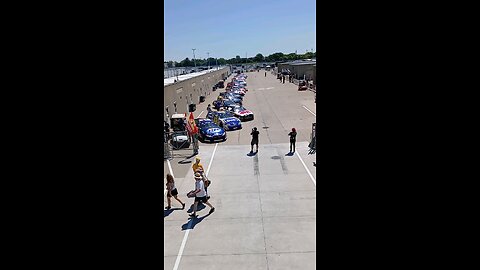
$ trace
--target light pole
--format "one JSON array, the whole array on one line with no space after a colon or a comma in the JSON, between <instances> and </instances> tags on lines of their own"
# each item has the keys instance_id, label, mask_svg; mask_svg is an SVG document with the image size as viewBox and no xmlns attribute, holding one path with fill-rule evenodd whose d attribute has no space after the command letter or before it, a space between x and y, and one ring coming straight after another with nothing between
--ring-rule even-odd
<instances>
[{"instance_id":1,"label":"light pole","mask_svg":"<svg viewBox=\"0 0 480 270\"><path fill-rule=\"evenodd\" d=\"M196 49L192 49L193 53L194 66L196 70L195 54L196 53L194 53Z\"/></svg>"},{"instance_id":2,"label":"light pole","mask_svg":"<svg viewBox=\"0 0 480 270\"><path fill-rule=\"evenodd\" d=\"M207 70L211 69L209 67L209 52L207 52Z\"/></svg>"}]
</instances>

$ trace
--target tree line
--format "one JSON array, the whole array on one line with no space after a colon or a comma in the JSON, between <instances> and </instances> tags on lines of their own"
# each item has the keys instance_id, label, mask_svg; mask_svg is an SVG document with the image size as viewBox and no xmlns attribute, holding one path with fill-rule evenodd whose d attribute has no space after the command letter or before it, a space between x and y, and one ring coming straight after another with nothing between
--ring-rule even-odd
<instances>
[{"instance_id":1,"label":"tree line","mask_svg":"<svg viewBox=\"0 0 480 270\"><path fill-rule=\"evenodd\" d=\"M234 58L229 59L221 58L216 59L211 57L207 59L195 59L195 60L187 58L179 62L173 61L163 62L169 67L193 67L194 65L199 66L207 66L207 64L211 66L216 64L220 65L233 64L231 65L242 64L253 64L263 62L291 61L294 60L307 59L316 58L316 52L308 52L304 54L295 54L297 53L284 54L279 52L266 56L266 57L259 53L256 56L247 58L242 58L238 55Z\"/></svg>"}]
</instances>

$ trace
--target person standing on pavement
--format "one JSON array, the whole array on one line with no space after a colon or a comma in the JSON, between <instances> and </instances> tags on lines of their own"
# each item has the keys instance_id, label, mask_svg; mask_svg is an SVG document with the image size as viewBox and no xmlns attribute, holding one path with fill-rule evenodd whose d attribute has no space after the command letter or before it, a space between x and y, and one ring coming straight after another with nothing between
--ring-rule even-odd
<instances>
[{"instance_id":1,"label":"person standing on pavement","mask_svg":"<svg viewBox=\"0 0 480 270\"><path fill-rule=\"evenodd\" d=\"M292 128L292 131L288 134L290 137L290 153L292 153L296 152L295 151L295 147L296 137L297 133L295 128ZM293 147L293 152L292 151L292 145Z\"/></svg>"},{"instance_id":2,"label":"person standing on pavement","mask_svg":"<svg viewBox=\"0 0 480 270\"><path fill-rule=\"evenodd\" d=\"M164 121L165 137L164 136L165 140L165 143L167 143L170 135L169 132L170 134L170 129L169 125L167 121Z\"/></svg>"},{"instance_id":3,"label":"person standing on pavement","mask_svg":"<svg viewBox=\"0 0 480 270\"><path fill-rule=\"evenodd\" d=\"M285 75L282 76L283 84L285 83Z\"/></svg>"},{"instance_id":4,"label":"person standing on pavement","mask_svg":"<svg viewBox=\"0 0 480 270\"><path fill-rule=\"evenodd\" d=\"M208 112L211 112L212 111L211 107L211 104L208 104L207 109Z\"/></svg>"},{"instance_id":5,"label":"person standing on pavement","mask_svg":"<svg viewBox=\"0 0 480 270\"><path fill-rule=\"evenodd\" d=\"M251 146L251 153L253 153L253 146L256 145L256 152L258 152L258 138L259 132L255 126L252 130L251 134L249 135L252 135Z\"/></svg>"},{"instance_id":6,"label":"person standing on pavement","mask_svg":"<svg viewBox=\"0 0 480 270\"><path fill-rule=\"evenodd\" d=\"M167 187L167 200L168 204L166 208L167 210L171 209L171 197L173 196L182 206L182 211L185 207L185 203L184 203L177 197L178 193L177 188L176 190L174 179L172 175L171 174L167 174L166 179L167 177L166 189Z\"/></svg>"},{"instance_id":7,"label":"person standing on pavement","mask_svg":"<svg viewBox=\"0 0 480 270\"><path fill-rule=\"evenodd\" d=\"M265 70L265 78L267 76L267 72Z\"/></svg>"},{"instance_id":8,"label":"person standing on pavement","mask_svg":"<svg viewBox=\"0 0 480 270\"><path fill-rule=\"evenodd\" d=\"M193 218L197 217L196 213L198 204L198 202L201 202L206 204L211 208L209 212L209 214L214 213L215 209L208 201L204 185L204 180L200 173L196 173L195 176L195 190L191 193L195 195L195 199L193 208L193 212L190 216Z\"/></svg>"}]
</instances>

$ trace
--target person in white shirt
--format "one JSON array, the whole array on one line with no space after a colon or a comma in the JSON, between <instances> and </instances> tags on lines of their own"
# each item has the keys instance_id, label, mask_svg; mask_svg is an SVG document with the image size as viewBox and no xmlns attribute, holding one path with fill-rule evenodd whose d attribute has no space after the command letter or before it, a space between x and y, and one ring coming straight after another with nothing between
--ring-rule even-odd
<instances>
[{"instance_id":1,"label":"person in white shirt","mask_svg":"<svg viewBox=\"0 0 480 270\"><path fill-rule=\"evenodd\" d=\"M204 180L201 174L197 172L196 174L195 172L195 190L191 193L196 195L195 196L195 200L193 208L193 213L189 216L194 217L196 217L196 212L198 204L198 202L201 202L206 204L211 208L209 212L209 214L213 213L216 209L209 203L207 198L204 184Z\"/></svg>"}]
</instances>

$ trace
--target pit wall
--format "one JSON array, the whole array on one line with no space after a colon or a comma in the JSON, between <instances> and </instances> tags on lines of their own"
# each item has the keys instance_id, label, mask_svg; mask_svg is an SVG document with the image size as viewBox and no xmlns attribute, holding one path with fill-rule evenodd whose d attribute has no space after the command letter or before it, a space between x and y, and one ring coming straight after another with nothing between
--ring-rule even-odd
<instances>
[{"instance_id":1,"label":"pit wall","mask_svg":"<svg viewBox=\"0 0 480 270\"><path fill-rule=\"evenodd\" d=\"M223 79L227 78L231 73L229 66L225 68L182 81L174 83L170 85L164 86L164 97L163 116L164 120L168 120L166 107L168 106L168 115L170 116L175 113L183 114L184 113L188 113L188 108L189 104L199 104L200 96L205 96L207 97L212 94L212 90L213 86ZM225 91L221 88L215 91ZM199 112L195 112L194 115L198 115ZM174 103L176 103L176 113L175 108Z\"/></svg>"}]
</instances>

